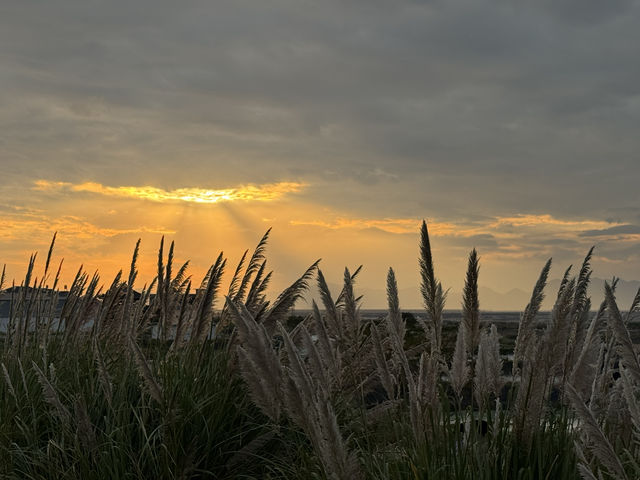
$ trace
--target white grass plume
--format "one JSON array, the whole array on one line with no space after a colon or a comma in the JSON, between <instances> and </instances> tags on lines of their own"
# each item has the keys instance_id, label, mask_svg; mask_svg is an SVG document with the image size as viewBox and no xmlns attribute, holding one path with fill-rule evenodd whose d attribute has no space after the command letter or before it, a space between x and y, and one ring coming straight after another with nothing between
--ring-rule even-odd
<instances>
[{"instance_id":1,"label":"white grass plume","mask_svg":"<svg viewBox=\"0 0 640 480\"><path fill-rule=\"evenodd\" d=\"M520 371L520 364L530 343L533 332L534 321L540 309L544 296L544 291L551 266L552 259L549 259L544 266L534 287L531 298L520 320L514 350L513 369L516 373Z\"/></svg>"},{"instance_id":2,"label":"white grass plume","mask_svg":"<svg viewBox=\"0 0 640 480\"><path fill-rule=\"evenodd\" d=\"M325 367L329 370L331 374L334 378L338 378L340 375L334 351L334 347L330 338L326 326L319 309L315 301L312 301L312 314L314 322L315 331L318 339L317 344L318 351Z\"/></svg>"},{"instance_id":3,"label":"white grass plume","mask_svg":"<svg viewBox=\"0 0 640 480\"><path fill-rule=\"evenodd\" d=\"M608 283L605 283L605 295L609 317L609 321L615 335L615 337L620 346L620 353L624 365L628 368L631 375L636 383L640 383L640 363L634 349L629 332L624 323L616 302L614 291Z\"/></svg>"},{"instance_id":4,"label":"white grass plume","mask_svg":"<svg viewBox=\"0 0 640 480\"><path fill-rule=\"evenodd\" d=\"M480 338L480 320L478 290L479 261L476 249L474 248L469 255L468 265L463 292L463 300L462 305L463 315L464 335L467 352L472 355L476 352Z\"/></svg>"},{"instance_id":5,"label":"white grass plume","mask_svg":"<svg viewBox=\"0 0 640 480\"><path fill-rule=\"evenodd\" d=\"M466 342L464 340L464 327L462 323L459 323L457 331L455 347L449 371L449 376L451 383L453 389L459 400L461 397L462 390L468 381L469 380L470 370L467 360Z\"/></svg>"},{"instance_id":6,"label":"white grass plume","mask_svg":"<svg viewBox=\"0 0 640 480\"><path fill-rule=\"evenodd\" d=\"M327 321L327 328L332 335L336 337L342 337L343 333L342 323L340 320L338 311L334 302L322 271L318 268L317 273L317 283L322 303L324 307Z\"/></svg>"},{"instance_id":7,"label":"white grass plume","mask_svg":"<svg viewBox=\"0 0 640 480\"><path fill-rule=\"evenodd\" d=\"M316 260L305 272L302 276L280 294L273 304L259 320L270 333L273 329L278 321L284 320L289 311L294 305L303 295L308 288L309 281L321 260Z\"/></svg>"},{"instance_id":8,"label":"white grass plume","mask_svg":"<svg viewBox=\"0 0 640 480\"><path fill-rule=\"evenodd\" d=\"M427 225L424 219L421 227L420 250L420 255L419 262L421 278L421 293L423 298L424 306L430 318L429 332L431 336L431 351L439 354L441 349L442 323L442 314L446 300L447 292L443 291L442 285L435 276L433 260Z\"/></svg>"},{"instance_id":9,"label":"white grass plume","mask_svg":"<svg viewBox=\"0 0 640 480\"><path fill-rule=\"evenodd\" d=\"M596 363L599 347L602 341L600 337L602 331L605 326L606 314L606 301L603 301L598 311L591 321L587 330L581 349L573 366L569 377L569 381L580 394L584 395L593 381L594 376L597 370Z\"/></svg>"},{"instance_id":10,"label":"white grass plume","mask_svg":"<svg viewBox=\"0 0 640 480\"><path fill-rule=\"evenodd\" d=\"M371 328L372 340L375 355L374 357L378 376L382 385L386 392L389 399L392 399L396 397L394 377L389 368L389 361L387 360L384 352L385 350L378 331L378 327L372 322L370 328Z\"/></svg>"},{"instance_id":11,"label":"white grass plume","mask_svg":"<svg viewBox=\"0 0 640 480\"><path fill-rule=\"evenodd\" d=\"M289 381L286 395L296 412L294 417L302 415L302 427L308 435L310 440L328 478L338 480L343 480L362 477L355 455L348 450L339 429L336 416L329 398L327 391L313 381L288 333L282 324L278 323L278 328L283 338L289 361L289 366L287 370ZM290 390L295 387L295 391Z\"/></svg>"},{"instance_id":12,"label":"white grass plume","mask_svg":"<svg viewBox=\"0 0 640 480\"><path fill-rule=\"evenodd\" d=\"M227 296L227 304L230 315L234 318L238 333L239 343L236 350L240 364L241 373L249 389L249 394L256 405L270 418L277 423L280 418L283 393L282 388L283 379L280 361L272 346L271 336L267 332L263 325L257 323L251 314L242 304L237 305Z\"/></svg>"},{"instance_id":13,"label":"white grass plume","mask_svg":"<svg viewBox=\"0 0 640 480\"><path fill-rule=\"evenodd\" d=\"M129 344L132 351L137 368L139 373L143 379L143 385L145 385L148 392L153 399L161 405L164 405L164 397L162 388L156 379L144 355L134 339L130 337Z\"/></svg>"},{"instance_id":14,"label":"white grass plume","mask_svg":"<svg viewBox=\"0 0 640 480\"><path fill-rule=\"evenodd\" d=\"M71 416L68 409L62 403L55 388L40 369L35 362L31 362L36 374L37 378L42 388L45 400L53 407L57 417L61 420L64 425L69 425L71 421Z\"/></svg>"},{"instance_id":15,"label":"white grass plume","mask_svg":"<svg viewBox=\"0 0 640 480\"><path fill-rule=\"evenodd\" d=\"M610 442L600 427L594 415L586 406L580 398L576 390L569 384L566 389L566 393L581 422L581 428L587 438L587 447L610 473L620 479L628 479L621 462L614 450Z\"/></svg>"},{"instance_id":16,"label":"white grass plume","mask_svg":"<svg viewBox=\"0 0 640 480\"><path fill-rule=\"evenodd\" d=\"M389 327L392 328L395 336L403 342L405 337L406 327L400 310L397 284L394 272L392 268L389 268L387 278L388 317Z\"/></svg>"},{"instance_id":17,"label":"white grass plume","mask_svg":"<svg viewBox=\"0 0 640 480\"><path fill-rule=\"evenodd\" d=\"M193 328L191 340L192 343L200 343L204 341L209 332L211 325L213 312L213 308L226 263L221 251L214 264L210 268L203 282L204 292L200 297L193 323Z\"/></svg>"}]
</instances>

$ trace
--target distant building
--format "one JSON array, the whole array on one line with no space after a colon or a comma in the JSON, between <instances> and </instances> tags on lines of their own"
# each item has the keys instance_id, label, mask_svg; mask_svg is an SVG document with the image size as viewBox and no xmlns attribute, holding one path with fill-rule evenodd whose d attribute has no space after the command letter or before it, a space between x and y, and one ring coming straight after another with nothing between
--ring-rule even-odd
<instances>
[{"instance_id":1,"label":"distant building","mask_svg":"<svg viewBox=\"0 0 640 480\"><path fill-rule=\"evenodd\" d=\"M59 320L64 305L69 295L69 291L56 291L47 288L37 289L30 287L15 286L0 291L0 331L5 331L12 311L18 308L18 304L23 298L26 305L37 300L38 304L37 311L34 304L31 305L33 316L38 310L47 315L51 312L54 320ZM52 308L51 304L52 300L56 303Z\"/></svg>"}]
</instances>

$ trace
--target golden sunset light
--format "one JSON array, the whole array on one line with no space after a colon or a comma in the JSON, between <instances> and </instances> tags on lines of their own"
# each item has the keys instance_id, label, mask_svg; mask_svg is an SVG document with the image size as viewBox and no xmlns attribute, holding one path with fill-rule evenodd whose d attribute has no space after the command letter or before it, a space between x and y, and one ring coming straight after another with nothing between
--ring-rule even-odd
<instances>
[{"instance_id":1,"label":"golden sunset light","mask_svg":"<svg viewBox=\"0 0 640 480\"><path fill-rule=\"evenodd\" d=\"M99 183L89 182L78 184L73 184L65 182L52 182L44 180L36 180L34 189L45 191L53 191L58 190L76 192L87 192L101 195L149 200L157 202L165 202L178 201L209 204L230 201L269 201L277 199L289 193L297 192L304 188L307 184L292 182L282 182L257 186L251 185L219 190L212 190L197 188L181 188L169 191L150 186L138 187L127 186L115 187L105 186Z\"/></svg>"},{"instance_id":2,"label":"golden sunset light","mask_svg":"<svg viewBox=\"0 0 640 480\"><path fill-rule=\"evenodd\" d=\"M640 477L640 163L640 0L445 0L342 1L0 0L0 479L77 480L490 480L630 480Z\"/></svg>"}]
</instances>

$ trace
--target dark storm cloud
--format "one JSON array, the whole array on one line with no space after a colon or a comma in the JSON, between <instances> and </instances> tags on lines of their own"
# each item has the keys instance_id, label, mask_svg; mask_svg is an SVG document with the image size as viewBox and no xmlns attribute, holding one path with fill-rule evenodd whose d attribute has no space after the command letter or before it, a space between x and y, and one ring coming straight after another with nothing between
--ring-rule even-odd
<instances>
[{"instance_id":1,"label":"dark storm cloud","mask_svg":"<svg viewBox=\"0 0 640 480\"><path fill-rule=\"evenodd\" d=\"M514 3L501 0L305 2L284 0L275 2L63 1L7 1L0 5L0 141L3 167L11 175L1 182L19 183L39 171L38 177L69 181L91 180L113 185L149 182L166 189L211 183L214 188L245 181L266 182L295 178L310 181L309 195L320 202L366 214L374 209L382 215L429 215L463 218L523 211L637 222L637 212L627 211L640 201L637 185L639 177L640 65L637 61L639 5L636 1L607 2L570 0Z\"/></svg>"}]
</instances>

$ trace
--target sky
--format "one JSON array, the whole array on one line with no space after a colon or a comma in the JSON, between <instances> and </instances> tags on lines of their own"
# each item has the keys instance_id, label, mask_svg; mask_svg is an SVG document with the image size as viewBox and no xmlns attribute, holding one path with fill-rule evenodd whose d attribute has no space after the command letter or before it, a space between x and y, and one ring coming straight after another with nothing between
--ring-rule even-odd
<instances>
[{"instance_id":1,"label":"sky","mask_svg":"<svg viewBox=\"0 0 640 480\"><path fill-rule=\"evenodd\" d=\"M4 0L0 4L0 262L18 283L32 251L44 258L54 231L58 232L54 261L62 259L67 283L81 264L108 282L120 268L127 269L136 240L141 237L140 284L152 279L160 237L175 241L178 261L189 260L196 280L223 250L232 270L244 249L252 249L266 230L273 226L268 252L275 293L298 277L317 258L326 277L337 286L346 267L364 266L358 286L383 291L387 268L395 268L405 307L418 307L418 231L423 218L429 223L437 277L453 292L461 291L468 252L477 247L481 258L480 285L504 293L514 288L530 291L547 258L554 257L553 279L561 276L568 264L579 264L591 245L596 246L593 268L600 278L640 279L640 124L639 1L564 0L298 1ZM380 307L385 298L364 298L364 307ZM461 299L451 295L449 306L458 309Z\"/></svg>"}]
</instances>

